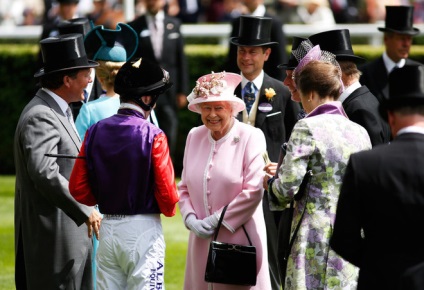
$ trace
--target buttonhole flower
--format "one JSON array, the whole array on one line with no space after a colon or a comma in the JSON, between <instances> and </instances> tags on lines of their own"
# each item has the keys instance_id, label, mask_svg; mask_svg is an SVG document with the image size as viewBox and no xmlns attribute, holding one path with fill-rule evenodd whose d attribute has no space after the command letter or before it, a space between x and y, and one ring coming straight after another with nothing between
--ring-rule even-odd
<instances>
[{"instance_id":1,"label":"buttonhole flower","mask_svg":"<svg viewBox=\"0 0 424 290\"><path fill-rule=\"evenodd\" d=\"M265 95L268 101L272 101L273 98L276 94L275 90L273 88L269 88L267 89L266 87L265 91Z\"/></svg>"}]
</instances>

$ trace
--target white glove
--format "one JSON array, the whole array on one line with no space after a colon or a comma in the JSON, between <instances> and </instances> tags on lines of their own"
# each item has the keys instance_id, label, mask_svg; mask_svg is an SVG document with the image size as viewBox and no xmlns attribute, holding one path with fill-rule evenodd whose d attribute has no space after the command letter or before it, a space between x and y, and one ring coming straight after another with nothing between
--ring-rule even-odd
<instances>
[{"instance_id":1,"label":"white glove","mask_svg":"<svg viewBox=\"0 0 424 290\"><path fill-rule=\"evenodd\" d=\"M208 223L203 220L198 220L194 214L190 214L186 219L185 222L186 226L199 237L204 239L208 238L213 235L214 231L214 227L213 229Z\"/></svg>"},{"instance_id":2,"label":"white glove","mask_svg":"<svg viewBox=\"0 0 424 290\"><path fill-rule=\"evenodd\" d=\"M202 220L204 221L211 226L211 229L215 230L218 224L219 220L215 213L213 214L212 215L205 218Z\"/></svg>"}]
</instances>

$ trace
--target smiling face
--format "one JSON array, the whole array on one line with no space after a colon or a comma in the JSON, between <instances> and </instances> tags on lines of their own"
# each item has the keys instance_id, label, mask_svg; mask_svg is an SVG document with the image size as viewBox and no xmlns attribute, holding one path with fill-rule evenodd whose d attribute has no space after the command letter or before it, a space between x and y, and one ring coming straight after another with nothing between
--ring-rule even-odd
<instances>
[{"instance_id":1,"label":"smiling face","mask_svg":"<svg viewBox=\"0 0 424 290\"><path fill-rule=\"evenodd\" d=\"M228 102L216 101L218 102L207 102L199 104L201 111L201 118L203 123L212 133L212 137L216 140L218 140L227 134L233 125L234 121L231 104Z\"/></svg>"},{"instance_id":2,"label":"smiling face","mask_svg":"<svg viewBox=\"0 0 424 290\"><path fill-rule=\"evenodd\" d=\"M395 33L385 33L384 40L387 56L388 54L389 58L395 62L399 62L400 60L409 56L410 49L412 44L412 36L410 35Z\"/></svg>"},{"instance_id":3,"label":"smiling face","mask_svg":"<svg viewBox=\"0 0 424 290\"><path fill-rule=\"evenodd\" d=\"M91 74L91 70L92 69L88 68L87 69L83 69L79 70L77 74L73 77L69 76L65 76L64 79L64 83L68 88L68 94L69 98L68 103L71 102L83 101L84 99L84 90L87 86L88 84L92 82Z\"/></svg>"},{"instance_id":4,"label":"smiling face","mask_svg":"<svg viewBox=\"0 0 424 290\"><path fill-rule=\"evenodd\" d=\"M270 48L266 48L259 46L238 46L237 51L237 64L242 73L244 77L251 81L255 79L261 72L264 66L264 62L268 60L271 50Z\"/></svg>"},{"instance_id":5,"label":"smiling face","mask_svg":"<svg viewBox=\"0 0 424 290\"><path fill-rule=\"evenodd\" d=\"M291 94L291 99L296 102L300 102L301 100L299 94L292 76L293 74L293 70L286 70L286 77L283 82L283 83L289 90Z\"/></svg>"}]
</instances>

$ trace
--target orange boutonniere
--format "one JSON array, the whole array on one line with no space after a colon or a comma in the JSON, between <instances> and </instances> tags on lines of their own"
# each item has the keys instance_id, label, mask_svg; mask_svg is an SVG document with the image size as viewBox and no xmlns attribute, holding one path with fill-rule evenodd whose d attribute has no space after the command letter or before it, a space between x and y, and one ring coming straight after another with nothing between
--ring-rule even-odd
<instances>
[{"instance_id":1,"label":"orange boutonniere","mask_svg":"<svg viewBox=\"0 0 424 290\"><path fill-rule=\"evenodd\" d=\"M265 95L268 101L272 101L273 98L276 94L275 90L272 88L267 88L269 89L265 89Z\"/></svg>"}]
</instances>

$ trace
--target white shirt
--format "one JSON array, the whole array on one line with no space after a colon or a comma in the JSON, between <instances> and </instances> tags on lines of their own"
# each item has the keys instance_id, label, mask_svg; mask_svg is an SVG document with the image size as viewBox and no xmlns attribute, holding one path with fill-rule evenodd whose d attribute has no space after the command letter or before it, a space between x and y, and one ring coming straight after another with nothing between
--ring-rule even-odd
<instances>
[{"instance_id":1,"label":"white shirt","mask_svg":"<svg viewBox=\"0 0 424 290\"><path fill-rule=\"evenodd\" d=\"M339 101L343 103L350 95L352 92L361 87L361 85L358 80L357 82L355 82L345 89L341 95L340 94Z\"/></svg>"},{"instance_id":2,"label":"white shirt","mask_svg":"<svg viewBox=\"0 0 424 290\"><path fill-rule=\"evenodd\" d=\"M385 65L386 67L388 75L395 67L396 66L400 68L401 68L405 65L406 61L405 59L401 59L398 63L396 63L392 60L389 57L385 51L382 56Z\"/></svg>"},{"instance_id":3,"label":"white shirt","mask_svg":"<svg viewBox=\"0 0 424 290\"><path fill-rule=\"evenodd\" d=\"M409 133L413 133L424 134L424 128L419 126L409 126L401 129L397 132L397 136L401 135L402 134Z\"/></svg>"}]
</instances>

